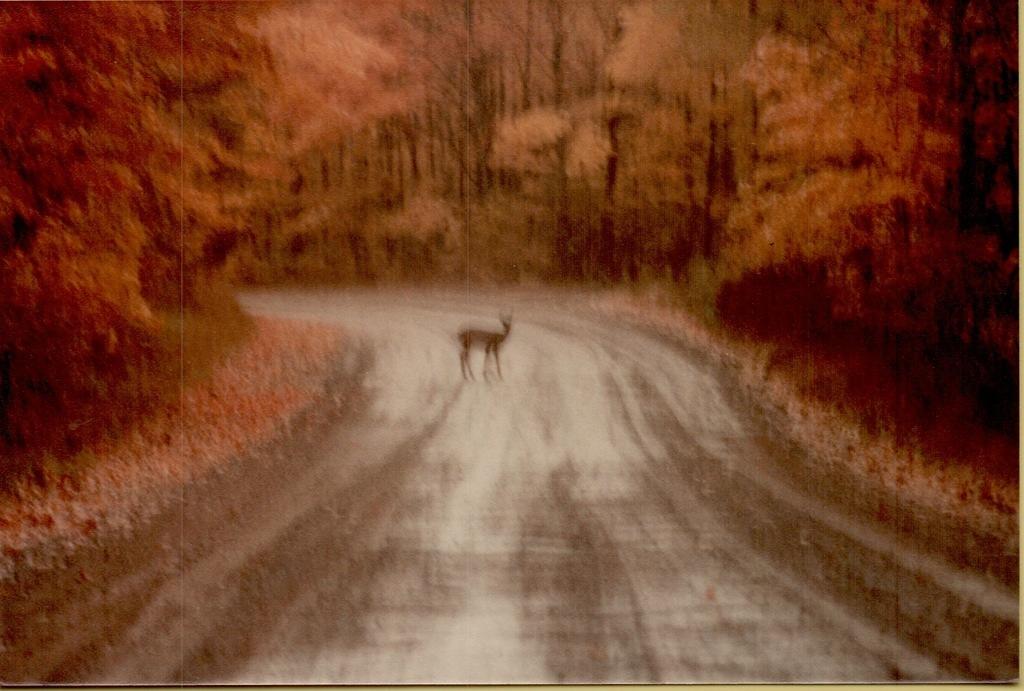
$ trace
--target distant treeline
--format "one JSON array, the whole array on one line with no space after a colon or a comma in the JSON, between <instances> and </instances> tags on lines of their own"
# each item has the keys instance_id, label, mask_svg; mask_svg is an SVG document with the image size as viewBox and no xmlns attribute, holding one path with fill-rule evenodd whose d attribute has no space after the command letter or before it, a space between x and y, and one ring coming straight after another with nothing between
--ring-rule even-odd
<instances>
[{"instance_id":1,"label":"distant treeline","mask_svg":"<svg viewBox=\"0 0 1024 691\"><path fill-rule=\"evenodd\" d=\"M25 445L39 428L32 416L125 395L111 386L123 368L167 361L159 343L175 307L198 307L206 286L218 280L242 283L520 282L663 285L715 324L790 351L824 398L843 397L877 426L895 425L910 436L939 419L1017 434L1018 83L1016 3L997 0L834 1L830 2L629 0L355 0L348 2L192 4L180 10L165 5L19 5L2 8L0 79L16 105L0 113L6 146L0 192L13 200L0 228L0 439ZM821 378L850 362L863 376Z\"/></svg>"},{"instance_id":2,"label":"distant treeline","mask_svg":"<svg viewBox=\"0 0 1024 691\"><path fill-rule=\"evenodd\" d=\"M923 428L951 430L936 452L979 455L971 425L1017 437L1018 89L1016 4L997 0L913 0L909 2L654 2L526 0L466 1L459 3L403 2L368 33L392 55L390 90L373 96L390 107L334 132L322 132L292 159L288 193L257 227L238 259L239 277L249 281L314 280L372 282L457 279L666 285L703 315L731 330L780 345L812 394L847 404L872 425L914 439ZM307 10L321 22L344 21L359 29L359 18L325 4Z\"/></svg>"}]
</instances>

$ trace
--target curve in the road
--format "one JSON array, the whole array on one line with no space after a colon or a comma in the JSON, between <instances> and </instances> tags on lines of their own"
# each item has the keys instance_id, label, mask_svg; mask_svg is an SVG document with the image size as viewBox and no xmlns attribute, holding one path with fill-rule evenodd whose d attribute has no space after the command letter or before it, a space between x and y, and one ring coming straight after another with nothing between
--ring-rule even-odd
<instances>
[{"instance_id":1,"label":"curve in the road","mask_svg":"<svg viewBox=\"0 0 1024 691\"><path fill-rule=\"evenodd\" d=\"M58 680L390 683L461 682L823 681L1011 677L1016 676L1017 593L947 562L799 490L778 469L779 448L729 394L729 376L668 342L587 312L585 301L555 294L432 295L280 292L246 295L244 303L255 312L342 324L371 359L360 368L361 405L311 442L189 491L180 565L156 555L134 570L154 575L129 621L110 621L106 641L90 661L66 654L38 666L40 676ZM503 381L462 381L454 335L464 320L491 321L512 302L516 308L512 332L502 352ZM152 540L170 542L176 534L170 525Z\"/></svg>"}]
</instances>

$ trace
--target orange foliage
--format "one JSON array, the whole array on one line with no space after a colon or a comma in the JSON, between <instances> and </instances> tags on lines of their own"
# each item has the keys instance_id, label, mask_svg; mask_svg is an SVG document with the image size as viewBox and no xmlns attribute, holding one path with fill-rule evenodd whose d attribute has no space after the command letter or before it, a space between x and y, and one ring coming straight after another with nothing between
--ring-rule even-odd
<instances>
[{"instance_id":1,"label":"orange foliage","mask_svg":"<svg viewBox=\"0 0 1024 691\"><path fill-rule=\"evenodd\" d=\"M301 5L285 4L258 19L258 33L266 42L281 80L270 97L273 116L291 132L291 151L300 152L369 120L406 109L421 96L422 84L416 64L410 59L407 43L411 29L402 19L402 13L412 11L420 3L392 0L349 0L345 2L312 2Z\"/></svg>"},{"instance_id":2,"label":"orange foliage","mask_svg":"<svg viewBox=\"0 0 1024 691\"><path fill-rule=\"evenodd\" d=\"M833 341L841 362L851 342L879 355L904 399L963 398L1004 431L1015 425L1017 354L1017 80L1015 4L1004 0L838 0L834 3L508 0L325 0L298 3L8 4L0 12L0 142L0 443L25 446L44 438L76 444L77 426L140 406L155 393L141 383L171 374L167 313L199 306L207 283L220 275L254 281L435 279L463 275L622 281L667 280L687 286L706 311L716 303L725 322L768 340ZM508 261L519 245L530 245L530 260Z\"/></svg>"},{"instance_id":3,"label":"orange foliage","mask_svg":"<svg viewBox=\"0 0 1024 691\"><path fill-rule=\"evenodd\" d=\"M59 441L76 448L83 425L97 430L130 416L157 392L157 382L177 372L162 344L160 310L195 303L196 288L220 259L210 241L239 232L248 203L243 188L253 178L243 136L258 120L259 103L251 97L260 64L269 65L258 44L238 25L245 8L188 4L182 16L176 4L11 3L0 9L0 140L4 141L0 164L0 445L20 447ZM232 181L209 187L218 176Z\"/></svg>"},{"instance_id":4,"label":"orange foliage","mask_svg":"<svg viewBox=\"0 0 1024 691\"><path fill-rule=\"evenodd\" d=\"M1005 231L1018 211L1009 180L1016 180L1016 153L1009 164L1003 157L1016 149L1016 62L1006 50L1017 41L987 20L967 31L974 42L968 65L958 65L956 52L937 47L955 45L956 17L938 22L949 6L923 0L864 3L838 2L813 40L771 32L760 40L745 71L762 108L758 146L762 159L741 188L728 220L729 243L722 258L726 283L717 302L725 320L761 338L801 343L809 369L832 372L845 361L848 381L824 386L851 405L884 410L880 418L903 416L911 428L932 424L938 414L960 416L955 429L963 429L965 416L1015 435L1017 390L1017 241ZM973 98L957 98L965 84L976 91Z\"/></svg>"}]
</instances>

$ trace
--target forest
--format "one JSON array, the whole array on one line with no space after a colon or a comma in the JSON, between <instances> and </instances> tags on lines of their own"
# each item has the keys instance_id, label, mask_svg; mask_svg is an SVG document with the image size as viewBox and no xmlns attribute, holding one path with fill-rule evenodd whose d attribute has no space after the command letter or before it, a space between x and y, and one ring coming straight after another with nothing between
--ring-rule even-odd
<instances>
[{"instance_id":1,"label":"forest","mask_svg":"<svg viewBox=\"0 0 1024 691\"><path fill-rule=\"evenodd\" d=\"M804 383L807 396L854 411L869 430L888 429L908 443L1016 477L1018 421L1018 60L1016 3L1005 0L491 0L284 0L278 2L90 3L9 3L0 7L0 429L0 456L74 452L93 435L115 434L149 406L174 394L185 369L200 366L210 325L243 322L230 294L237 287L279 285L568 285L588 288L656 288L725 335L771 345L776 363Z\"/></svg>"}]
</instances>

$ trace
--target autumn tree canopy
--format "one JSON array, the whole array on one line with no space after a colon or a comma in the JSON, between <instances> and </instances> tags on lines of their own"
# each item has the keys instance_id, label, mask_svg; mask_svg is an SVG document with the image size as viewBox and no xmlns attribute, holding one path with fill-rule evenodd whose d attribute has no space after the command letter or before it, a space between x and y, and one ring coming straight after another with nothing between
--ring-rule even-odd
<instances>
[{"instance_id":1,"label":"autumn tree canopy","mask_svg":"<svg viewBox=\"0 0 1024 691\"><path fill-rule=\"evenodd\" d=\"M102 430L116 400L141 406L147 398L144 373L174 366L163 333L178 311L199 301L198 289L225 260L256 207L262 207L280 158L264 116L266 87L272 70L266 47L242 26L249 12L244 5L227 12L221 5L16 3L0 8L0 88L6 105L0 113L3 153L0 159L0 441L21 446L90 424ZM54 414L69 416L66 428L54 423Z\"/></svg>"},{"instance_id":2,"label":"autumn tree canopy","mask_svg":"<svg viewBox=\"0 0 1024 691\"><path fill-rule=\"evenodd\" d=\"M459 0L312 0L286 3L9 4L0 8L0 131L0 436L7 443L27 443L47 411L68 411L85 420L88 406L134 394L109 385L130 370L167 365L167 327L176 312L197 308L211 282L558 281L665 285L726 328L775 341L841 333L889 359L921 364L893 375L908 392L927 379L928 399L1014 400L1017 365L1018 66L1015 4L1004 0L897 0L787 3L776 0ZM1016 422L989 404L969 413L1008 431ZM960 361L963 376L934 373Z\"/></svg>"}]
</instances>

